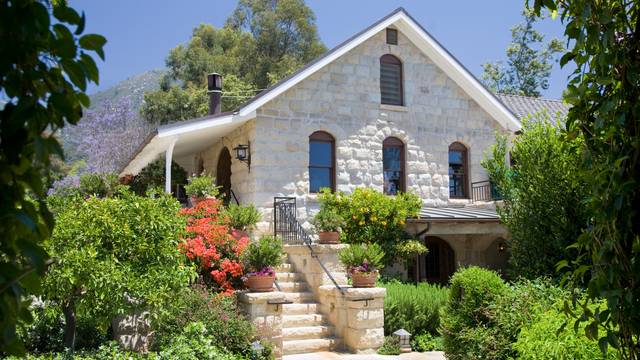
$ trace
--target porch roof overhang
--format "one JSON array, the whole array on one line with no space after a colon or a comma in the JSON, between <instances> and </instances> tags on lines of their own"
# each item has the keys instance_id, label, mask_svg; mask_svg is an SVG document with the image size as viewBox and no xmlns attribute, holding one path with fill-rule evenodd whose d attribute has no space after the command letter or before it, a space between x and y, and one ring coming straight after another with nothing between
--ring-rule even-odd
<instances>
[{"instance_id":1,"label":"porch roof overhang","mask_svg":"<svg viewBox=\"0 0 640 360\"><path fill-rule=\"evenodd\" d=\"M132 159L124 166L119 175L136 175L148 164L156 160L173 145L173 157L178 158L202 151L245 123L255 117L255 112L244 115L236 113L223 113L161 126L152 132L136 152Z\"/></svg>"},{"instance_id":2,"label":"porch roof overhang","mask_svg":"<svg viewBox=\"0 0 640 360\"><path fill-rule=\"evenodd\" d=\"M500 223L500 217L494 209L484 209L465 207L423 207L420 212L417 218L408 219L408 222L417 223L423 223L446 222L451 223L464 222L487 223Z\"/></svg>"}]
</instances>

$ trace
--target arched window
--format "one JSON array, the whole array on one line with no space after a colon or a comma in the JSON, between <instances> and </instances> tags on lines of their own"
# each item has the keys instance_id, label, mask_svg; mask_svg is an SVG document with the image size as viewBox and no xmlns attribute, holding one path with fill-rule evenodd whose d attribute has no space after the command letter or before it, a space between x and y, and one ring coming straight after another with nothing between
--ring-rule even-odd
<instances>
[{"instance_id":1,"label":"arched window","mask_svg":"<svg viewBox=\"0 0 640 360\"><path fill-rule=\"evenodd\" d=\"M333 136L323 131L317 131L309 136L309 178L310 184L309 191L312 193L317 193L323 188L329 188L335 192L335 142Z\"/></svg>"},{"instance_id":2,"label":"arched window","mask_svg":"<svg viewBox=\"0 0 640 360\"><path fill-rule=\"evenodd\" d=\"M405 172L405 166L404 143L396 137L389 137L384 140L383 145L383 165L384 187L384 193L390 195L395 195L399 192L405 192L405 186L404 182Z\"/></svg>"},{"instance_id":3,"label":"arched window","mask_svg":"<svg viewBox=\"0 0 640 360\"><path fill-rule=\"evenodd\" d=\"M449 178L450 198L468 198L468 152L466 147L462 144L458 142L454 142L449 147Z\"/></svg>"},{"instance_id":4,"label":"arched window","mask_svg":"<svg viewBox=\"0 0 640 360\"><path fill-rule=\"evenodd\" d=\"M396 105L404 105L403 96L403 81L402 64L398 58L387 53L380 58L380 80L381 102L383 104Z\"/></svg>"}]
</instances>

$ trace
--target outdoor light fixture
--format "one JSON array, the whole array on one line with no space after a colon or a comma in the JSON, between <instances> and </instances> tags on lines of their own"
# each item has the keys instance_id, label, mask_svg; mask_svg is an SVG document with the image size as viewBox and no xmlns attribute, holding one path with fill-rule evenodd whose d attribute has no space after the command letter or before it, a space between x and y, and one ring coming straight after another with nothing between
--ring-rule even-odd
<instances>
[{"instance_id":1,"label":"outdoor light fixture","mask_svg":"<svg viewBox=\"0 0 640 360\"><path fill-rule=\"evenodd\" d=\"M504 242L500 242L502 243L499 243L498 247L498 251L500 252L504 252L506 250L506 246Z\"/></svg>"},{"instance_id":2,"label":"outdoor light fixture","mask_svg":"<svg viewBox=\"0 0 640 360\"><path fill-rule=\"evenodd\" d=\"M411 347L410 342L411 334L407 331L406 330L401 328L393 333L392 335L398 339L399 341L400 348L402 352L411 352Z\"/></svg>"},{"instance_id":3,"label":"outdoor light fixture","mask_svg":"<svg viewBox=\"0 0 640 360\"><path fill-rule=\"evenodd\" d=\"M251 158L250 147L250 143L247 144L249 145L240 144L233 149L236 153L236 159L242 162L246 163L250 171Z\"/></svg>"}]
</instances>

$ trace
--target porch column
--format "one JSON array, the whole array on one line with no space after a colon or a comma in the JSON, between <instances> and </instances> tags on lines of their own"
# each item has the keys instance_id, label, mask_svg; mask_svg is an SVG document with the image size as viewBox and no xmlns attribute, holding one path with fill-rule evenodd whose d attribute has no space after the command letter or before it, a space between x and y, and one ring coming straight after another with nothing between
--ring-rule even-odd
<instances>
[{"instance_id":1,"label":"porch column","mask_svg":"<svg viewBox=\"0 0 640 360\"><path fill-rule=\"evenodd\" d=\"M177 137L172 140L167 149L165 153L165 192L167 193L171 193L171 169L173 152L176 141L177 141Z\"/></svg>"}]
</instances>

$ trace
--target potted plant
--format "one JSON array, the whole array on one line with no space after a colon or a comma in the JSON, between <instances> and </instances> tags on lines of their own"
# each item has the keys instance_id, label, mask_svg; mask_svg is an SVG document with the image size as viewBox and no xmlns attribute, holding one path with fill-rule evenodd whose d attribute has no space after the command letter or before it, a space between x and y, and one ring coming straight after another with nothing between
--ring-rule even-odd
<instances>
[{"instance_id":1,"label":"potted plant","mask_svg":"<svg viewBox=\"0 0 640 360\"><path fill-rule=\"evenodd\" d=\"M245 206L235 204L231 204L225 208L224 213L229 219L229 224L236 234L237 233L247 236L249 231L261 220L261 214L252 204Z\"/></svg>"},{"instance_id":2,"label":"potted plant","mask_svg":"<svg viewBox=\"0 0 640 360\"><path fill-rule=\"evenodd\" d=\"M379 272L384 266L382 262L385 254L380 245L374 243L372 244L353 244L339 252L339 256L340 260L347 270L347 272L351 277L353 287L375 287Z\"/></svg>"},{"instance_id":3,"label":"potted plant","mask_svg":"<svg viewBox=\"0 0 640 360\"><path fill-rule=\"evenodd\" d=\"M190 197L192 205L195 206L203 200L207 198L216 197L219 192L219 188L215 184L214 178L208 175L203 174L200 176L196 176L188 178L188 184L184 186L186 194Z\"/></svg>"},{"instance_id":4,"label":"potted plant","mask_svg":"<svg viewBox=\"0 0 640 360\"><path fill-rule=\"evenodd\" d=\"M339 243L339 232L343 222L341 217L336 210L326 207L322 207L315 217L311 221L318 232L319 240L320 244L335 244Z\"/></svg>"},{"instance_id":5,"label":"potted plant","mask_svg":"<svg viewBox=\"0 0 640 360\"><path fill-rule=\"evenodd\" d=\"M244 255L245 268L249 271L243 278L245 284L252 292L268 292L273 291L273 284L275 280L275 272L274 268L280 264L282 259L283 249L282 244L280 240L271 236L264 236L257 241L250 243Z\"/></svg>"}]
</instances>

